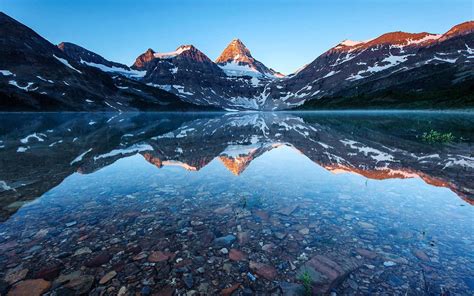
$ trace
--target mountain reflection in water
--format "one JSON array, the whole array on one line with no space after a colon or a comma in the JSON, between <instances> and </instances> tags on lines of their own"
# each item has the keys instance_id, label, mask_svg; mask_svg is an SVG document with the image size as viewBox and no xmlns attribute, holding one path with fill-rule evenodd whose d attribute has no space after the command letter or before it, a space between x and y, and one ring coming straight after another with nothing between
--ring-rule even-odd
<instances>
[{"instance_id":1,"label":"mountain reflection in water","mask_svg":"<svg viewBox=\"0 0 474 296\"><path fill-rule=\"evenodd\" d=\"M96 253L106 251L110 257L104 264L111 268L120 262L121 269L117 269L119 283L132 282L127 290L139 292L145 284L129 279L128 269L132 263L146 279L158 276L141 265L141 260L149 263L152 252L164 251L172 268L166 272L156 267L159 278L148 285L154 290L171 289L181 293L193 288L201 293L213 294L238 283L254 292L284 291L299 288L298 274L307 271L320 277L313 279L313 291L337 291L341 293L399 293L426 294L450 291L463 294L474 287L473 255L468 251L473 248L474 160L474 116L466 114L416 113L327 113L154 114L150 113L108 114L2 114L0 121L0 220L0 271L20 264L34 276L41 266L53 259L62 275L77 270ZM452 143L429 143L422 140L422 134L432 130L451 133L456 137ZM190 288L182 272L176 275L176 256L186 261L184 273L195 277ZM241 272L250 272L268 281L253 281ZM222 261L232 247L234 265ZM216 243L214 238L231 236L231 243ZM105 271L83 274L101 279ZM80 247L88 248L86 254L73 256ZM198 290L199 282L209 284L205 291ZM206 268L209 274L194 271L200 267ZM218 278L222 272L228 275L227 279ZM140 249L127 253L134 245Z\"/></svg>"}]
</instances>

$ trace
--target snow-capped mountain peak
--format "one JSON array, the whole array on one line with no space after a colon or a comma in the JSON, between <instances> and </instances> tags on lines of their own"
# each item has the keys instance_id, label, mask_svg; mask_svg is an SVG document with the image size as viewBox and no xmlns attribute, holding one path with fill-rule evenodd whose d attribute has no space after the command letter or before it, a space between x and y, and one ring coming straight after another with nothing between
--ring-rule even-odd
<instances>
[{"instance_id":1,"label":"snow-capped mountain peak","mask_svg":"<svg viewBox=\"0 0 474 296\"><path fill-rule=\"evenodd\" d=\"M284 75L267 67L262 63L252 57L250 51L241 40L236 38L232 40L216 60L216 62L228 76L248 76L255 77L278 78L284 77Z\"/></svg>"},{"instance_id":2,"label":"snow-capped mountain peak","mask_svg":"<svg viewBox=\"0 0 474 296\"><path fill-rule=\"evenodd\" d=\"M221 63L238 62L248 64L254 67L255 60L246 46L242 42L240 39L233 39L217 59L215 63Z\"/></svg>"}]
</instances>

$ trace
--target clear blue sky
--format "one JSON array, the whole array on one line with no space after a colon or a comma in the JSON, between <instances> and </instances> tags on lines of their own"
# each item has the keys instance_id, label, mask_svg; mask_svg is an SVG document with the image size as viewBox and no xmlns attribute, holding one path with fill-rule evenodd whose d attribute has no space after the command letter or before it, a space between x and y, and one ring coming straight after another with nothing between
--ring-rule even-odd
<instances>
[{"instance_id":1,"label":"clear blue sky","mask_svg":"<svg viewBox=\"0 0 474 296\"><path fill-rule=\"evenodd\" d=\"M454 25L474 18L473 0L328 0L324 1L312 0L171 0L164 1L134 0L0 0L0 10L22 22L53 43L70 41L102 55L108 59L131 65L136 57L148 48L152 48L156 51L171 51L182 44L193 44L214 60L233 38L240 38L250 50L253 56L268 66L287 74L313 60L319 55L344 39L363 40L373 38L385 32L396 31L443 33Z\"/></svg>"}]
</instances>

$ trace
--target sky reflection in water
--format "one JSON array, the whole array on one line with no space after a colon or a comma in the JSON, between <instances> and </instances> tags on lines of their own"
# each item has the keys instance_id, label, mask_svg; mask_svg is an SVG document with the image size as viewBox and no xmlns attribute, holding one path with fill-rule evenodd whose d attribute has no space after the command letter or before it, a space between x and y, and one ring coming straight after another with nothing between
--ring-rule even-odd
<instances>
[{"instance_id":1,"label":"sky reflection in water","mask_svg":"<svg viewBox=\"0 0 474 296\"><path fill-rule=\"evenodd\" d=\"M17 172L0 169L0 177L11 190L2 190L4 222L0 226L0 265L5 271L19 266L30 269L27 278L34 277L44 265L57 263L61 274L77 271L99 253L107 252L111 258L100 267L86 267L81 273L96 279L89 289L98 289L97 281L112 269L118 271L114 281L107 284L117 290L124 285L131 291L139 291L146 285L153 290L174 289L181 293L193 289L210 295L237 283L254 292L291 289L282 282L299 283L298 275L307 270L314 278L313 291L336 291L340 293L358 293L423 294L447 292L469 294L474 285L472 182L472 116L412 114L256 114L183 117L160 115L125 115L110 120L110 116L81 114L68 119L55 114L28 120L33 129L21 125L14 131L0 133L5 148L1 149L3 168L14 168L9 159L15 158ZM459 140L450 144L436 145L425 143L418 138L419 134L430 129L452 131ZM169 268L165 270L149 256L157 251L175 253L168 260ZM222 247L243 252L246 258L240 261L230 260ZM24 143L18 140L36 132L43 139ZM214 238L234 236L231 243L222 245ZM45 170L37 165L55 159L56 163ZM186 282L185 272L193 278L192 288ZM77 291L78 287L66 284L61 288ZM249 279L247 272L260 277L254 282ZM22 154L15 151L27 145L29 149ZM50 147L59 137L64 141ZM77 254L81 248L89 249L83 254ZM34 200L21 208L17 207L30 200ZM196 272L202 266L206 273ZM153 279L144 284L142 278Z\"/></svg>"}]
</instances>

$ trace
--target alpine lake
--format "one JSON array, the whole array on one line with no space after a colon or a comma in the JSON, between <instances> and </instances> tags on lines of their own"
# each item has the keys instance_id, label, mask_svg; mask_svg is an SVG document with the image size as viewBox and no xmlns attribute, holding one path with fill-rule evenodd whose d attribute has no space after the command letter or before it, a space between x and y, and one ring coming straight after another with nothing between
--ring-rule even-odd
<instances>
[{"instance_id":1,"label":"alpine lake","mask_svg":"<svg viewBox=\"0 0 474 296\"><path fill-rule=\"evenodd\" d=\"M132 113L0 113L0 295L198 295L474 295L474 113L457 112L355 112L346 112Z\"/></svg>"}]
</instances>

